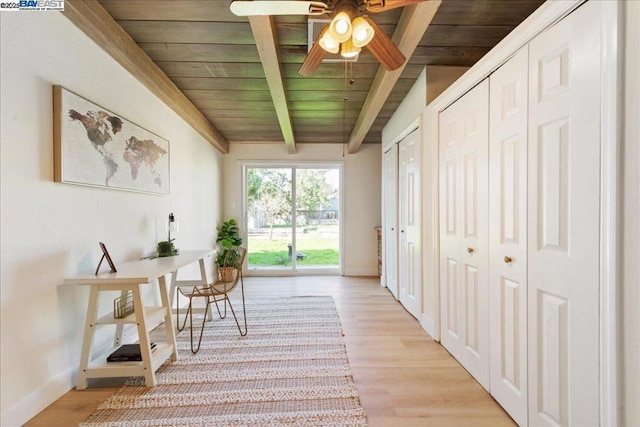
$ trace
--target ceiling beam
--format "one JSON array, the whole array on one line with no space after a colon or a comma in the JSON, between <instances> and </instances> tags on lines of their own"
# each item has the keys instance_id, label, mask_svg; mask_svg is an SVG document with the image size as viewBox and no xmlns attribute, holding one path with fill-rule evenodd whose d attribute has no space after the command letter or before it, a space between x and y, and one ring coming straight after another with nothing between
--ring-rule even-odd
<instances>
[{"instance_id":1,"label":"ceiling beam","mask_svg":"<svg viewBox=\"0 0 640 427\"><path fill-rule=\"evenodd\" d=\"M163 102L167 105L183 119L195 130L218 150L223 153L229 153L229 145L226 139L175 85L96 0L67 0L65 4L65 10L61 13L96 43Z\"/></svg>"},{"instance_id":2,"label":"ceiling beam","mask_svg":"<svg viewBox=\"0 0 640 427\"><path fill-rule=\"evenodd\" d=\"M349 155L357 152L380 111L407 64L406 60L404 65L393 71L386 70L383 66L379 67L370 90L366 98L359 116L349 138L347 147ZM414 5L406 6L401 16L393 36L392 40L406 58L410 58L418 45L431 21L440 6L441 0L430 0Z\"/></svg>"},{"instance_id":3,"label":"ceiling beam","mask_svg":"<svg viewBox=\"0 0 640 427\"><path fill-rule=\"evenodd\" d=\"M267 81L285 143L290 154L296 153L296 149L291 119L288 107L287 99L282 76L281 64L279 59L276 29L275 23L272 16L250 16L249 20Z\"/></svg>"}]
</instances>

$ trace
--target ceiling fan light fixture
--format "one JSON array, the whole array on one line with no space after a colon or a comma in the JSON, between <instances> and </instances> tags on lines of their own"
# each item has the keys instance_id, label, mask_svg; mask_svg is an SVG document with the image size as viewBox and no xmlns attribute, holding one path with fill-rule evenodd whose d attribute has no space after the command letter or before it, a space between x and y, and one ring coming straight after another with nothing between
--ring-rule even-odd
<instances>
[{"instance_id":1,"label":"ceiling fan light fixture","mask_svg":"<svg viewBox=\"0 0 640 427\"><path fill-rule=\"evenodd\" d=\"M351 38L352 30L352 26L350 16L345 12L339 12L334 18L331 23L328 32L334 40L339 43L343 43Z\"/></svg>"},{"instance_id":2,"label":"ceiling fan light fixture","mask_svg":"<svg viewBox=\"0 0 640 427\"><path fill-rule=\"evenodd\" d=\"M365 46L374 38L375 32L373 28L364 18L360 17L356 17L352 23L352 41L354 46L360 48Z\"/></svg>"},{"instance_id":3,"label":"ceiling fan light fixture","mask_svg":"<svg viewBox=\"0 0 640 427\"><path fill-rule=\"evenodd\" d=\"M320 38L318 42L322 48L326 51L330 53L337 54L340 49L340 43L333 39L329 33L325 31L325 34Z\"/></svg>"},{"instance_id":4,"label":"ceiling fan light fixture","mask_svg":"<svg viewBox=\"0 0 640 427\"><path fill-rule=\"evenodd\" d=\"M343 43L342 44L341 53L340 53L342 57L346 58L350 58L354 57L359 54L360 50L361 50L360 47L355 47L351 38L350 39Z\"/></svg>"}]
</instances>

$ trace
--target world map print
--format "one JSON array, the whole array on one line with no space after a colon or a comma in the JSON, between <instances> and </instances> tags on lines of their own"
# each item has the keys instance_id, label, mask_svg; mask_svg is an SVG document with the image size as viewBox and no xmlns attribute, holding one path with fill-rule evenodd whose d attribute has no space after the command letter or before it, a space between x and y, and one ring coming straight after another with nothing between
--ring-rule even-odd
<instances>
[{"instance_id":1,"label":"world map print","mask_svg":"<svg viewBox=\"0 0 640 427\"><path fill-rule=\"evenodd\" d=\"M68 182L113 188L164 194L169 194L169 162L168 141L72 93L62 89L61 102L62 133L61 137L63 182Z\"/></svg>"}]
</instances>

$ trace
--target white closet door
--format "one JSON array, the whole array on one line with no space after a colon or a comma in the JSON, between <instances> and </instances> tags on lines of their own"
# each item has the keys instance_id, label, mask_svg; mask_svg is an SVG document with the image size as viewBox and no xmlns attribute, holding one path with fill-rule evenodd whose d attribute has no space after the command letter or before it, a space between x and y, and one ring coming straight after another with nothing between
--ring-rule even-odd
<instances>
[{"instance_id":1,"label":"white closet door","mask_svg":"<svg viewBox=\"0 0 640 427\"><path fill-rule=\"evenodd\" d=\"M534 39L530 44L529 157L529 231L528 235L529 277L529 419L531 425L567 425L586 426L599 424L599 223L600 147L600 31L599 2L588 2L566 18Z\"/></svg>"},{"instance_id":2,"label":"white closet door","mask_svg":"<svg viewBox=\"0 0 640 427\"><path fill-rule=\"evenodd\" d=\"M491 351L491 394L520 426L527 424L527 196L528 49L524 47L490 77L490 105L489 192L489 239L490 267L489 271Z\"/></svg>"},{"instance_id":3,"label":"white closet door","mask_svg":"<svg viewBox=\"0 0 640 427\"><path fill-rule=\"evenodd\" d=\"M397 268L398 260L398 226L397 222L398 196L398 155L397 153L398 147L395 143L388 151L384 153L384 211L385 217L384 234L385 254L384 259L386 286L397 300L398 298L398 272Z\"/></svg>"},{"instance_id":4,"label":"white closet door","mask_svg":"<svg viewBox=\"0 0 640 427\"><path fill-rule=\"evenodd\" d=\"M399 300L410 313L419 320L421 313L422 285L421 256L420 244L421 240L420 167L420 133L419 129L409 134L399 143L400 183L400 235L399 239L400 245Z\"/></svg>"},{"instance_id":5,"label":"white closet door","mask_svg":"<svg viewBox=\"0 0 640 427\"><path fill-rule=\"evenodd\" d=\"M465 331L461 322L463 305L460 293L460 285L459 268L461 252L461 238L459 206L459 196L460 162L459 155L462 136L462 108L459 103L454 103L439 114L439 147L440 157L439 161L440 173L439 185L440 231L440 282L441 344L462 363Z\"/></svg>"},{"instance_id":6,"label":"white closet door","mask_svg":"<svg viewBox=\"0 0 640 427\"><path fill-rule=\"evenodd\" d=\"M442 343L485 388L489 389L489 306L488 283L488 98L488 79L479 84L441 114L440 122L441 170L441 253Z\"/></svg>"}]
</instances>

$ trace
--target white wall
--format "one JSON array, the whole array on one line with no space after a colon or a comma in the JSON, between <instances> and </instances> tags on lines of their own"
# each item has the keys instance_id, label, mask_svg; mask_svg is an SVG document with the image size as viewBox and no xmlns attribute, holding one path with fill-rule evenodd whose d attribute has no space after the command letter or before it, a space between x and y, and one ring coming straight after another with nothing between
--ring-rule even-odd
<instances>
[{"instance_id":1,"label":"white wall","mask_svg":"<svg viewBox=\"0 0 640 427\"><path fill-rule=\"evenodd\" d=\"M99 259L98 240L106 243L116 263L139 258L152 252L158 240L166 239L164 224L169 213L173 211L182 224L175 244L181 249L212 248L221 209L220 179L221 157L206 141L58 12L4 12L0 14L1 65L1 239L1 426L14 426L22 424L75 385L88 293L87 287L62 285L64 277L93 271ZM53 183L52 87L59 84L169 140L171 159L171 197ZM101 301L101 314L110 310L112 296L108 294ZM112 330L98 335L98 344L108 342Z\"/></svg>"},{"instance_id":2,"label":"white wall","mask_svg":"<svg viewBox=\"0 0 640 427\"><path fill-rule=\"evenodd\" d=\"M625 109L623 154L623 208L622 241L623 246L621 303L623 308L620 320L622 327L622 372L623 386L621 401L623 408L622 426L640 426L640 313L639 309L640 303L640 81L638 77L640 73L640 2L630 1L625 3L626 13L625 95Z\"/></svg>"},{"instance_id":3,"label":"white wall","mask_svg":"<svg viewBox=\"0 0 640 427\"><path fill-rule=\"evenodd\" d=\"M343 144L296 144L297 154L289 155L284 144L241 144L231 143L229 154L225 156L223 163L223 179L225 183L223 191L224 218L240 218L242 205L241 176L240 161L335 161L344 162L343 204L344 256L344 273L348 276L377 276L377 235L374 228L381 225L380 202L381 153L378 145L363 144L356 154L343 154Z\"/></svg>"},{"instance_id":4,"label":"white wall","mask_svg":"<svg viewBox=\"0 0 640 427\"><path fill-rule=\"evenodd\" d=\"M423 70L412 87L385 126L382 132L382 152L386 152L391 144L397 142L409 133L412 124L418 120L426 105L426 70Z\"/></svg>"}]
</instances>

